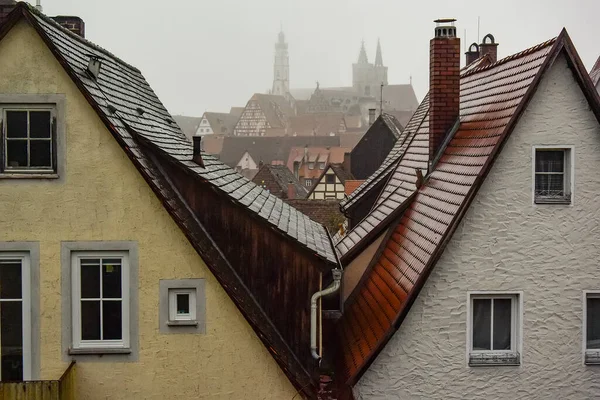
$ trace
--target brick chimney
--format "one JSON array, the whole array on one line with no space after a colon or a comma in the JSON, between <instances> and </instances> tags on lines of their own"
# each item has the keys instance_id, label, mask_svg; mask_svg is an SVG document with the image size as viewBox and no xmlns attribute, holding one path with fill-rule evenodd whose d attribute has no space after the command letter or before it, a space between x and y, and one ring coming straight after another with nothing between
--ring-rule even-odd
<instances>
[{"instance_id":1,"label":"brick chimney","mask_svg":"<svg viewBox=\"0 0 600 400\"><path fill-rule=\"evenodd\" d=\"M0 26L3 22L3 21L14 8L16 6L16 2L13 0L0 0Z\"/></svg>"},{"instance_id":2,"label":"brick chimney","mask_svg":"<svg viewBox=\"0 0 600 400\"><path fill-rule=\"evenodd\" d=\"M459 117L460 83L460 40L456 35L456 28L454 24L455 19L436 19L435 37L430 42L430 88L429 145L429 162L431 163L449 131Z\"/></svg>"},{"instance_id":3,"label":"brick chimney","mask_svg":"<svg viewBox=\"0 0 600 400\"><path fill-rule=\"evenodd\" d=\"M294 184L292 183L288 183L287 190L287 199L295 199L296 197L296 188Z\"/></svg>"},{"instance_id":4,"label":"brick chimney","mask_svg":"<svg viewBox=\"0 0 600 400\"><path fill-rule=\"evenodd\" d=\"M481 56L488 54L492 62L497 62L497 51L498 43L495 42L495 37L491 34L487 34L483 39L481 44L479 45Z\"/></svg>"},{"instance_id":5,"label":"brick chimney","mask_svg":"<svg viewBox=\"0 0 600 400\"><path fill-rule=\"evenodd\" d=\"M467 66L471 64L479 58L480 58L480 49L478 44L476 43L472 43L469 48L467 52L465 53L466 57L466 64Z\"/></svg>"},{"instance_id":6,"label":"brick chimney","mask_svg":"<svg viewBox=\"0 0 600 400\"><path fill-rule=\"evenodd\" d=\"M79 17L75 16L56 16L51 18L63 27L80 36L85 38L85 24L83 20Z\"/></svg>"},{"instance_id":7,"label":"brick chimney","mask_svg":"<svg viewBox=\"0 0 600 400\"><path fill-rule=\"evenodd\" d=\"M192 137L193 141L193 154L192 161L196 163L198 165L202 167L204 167L204 165L201 153L202 149L201 141L202 137L200 136L194 136Z\"/></svg>"}]
</instances>

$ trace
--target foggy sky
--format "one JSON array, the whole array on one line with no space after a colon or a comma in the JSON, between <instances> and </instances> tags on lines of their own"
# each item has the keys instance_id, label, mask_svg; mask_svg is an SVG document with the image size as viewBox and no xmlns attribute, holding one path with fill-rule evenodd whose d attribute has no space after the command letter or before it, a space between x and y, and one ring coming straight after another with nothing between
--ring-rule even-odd
<instances>
[{"instance_id":1,"label":"foggy sky","mask_svg":"<svg viewBox=\"0 0 600 400\"><path fill-rule=\"evenodd\" d=\"M467 30L467 45L477 40L477 17L481 18L480 38L491 32L500 44L498 50L499 58L515 53L558 35L562 27L566 27L588 71L600 54L595 19L600 13L600 0L457 0L451 1L433 0L172 0L41 0L46 15L78 15L85 21L87 38L140 69L160 98L172 114L199 116L205 111L228 111L231 106L244 106L254 92L264 92L272 87L274 46L281 24L286 35L290 56L290 87L295 88L315 87L317 80L322 86L350 86L352 78L351 64L357 60L361 41L365 40L369 62L374 61L377 38L381 39L384 63L388 68L389 84L408 83L411 75L417 96L420 101L428 89L429 41L433 35L434 19L452 17L458 19L457 28L464 47L464 29Z\"/></svg>"}]
</instances>

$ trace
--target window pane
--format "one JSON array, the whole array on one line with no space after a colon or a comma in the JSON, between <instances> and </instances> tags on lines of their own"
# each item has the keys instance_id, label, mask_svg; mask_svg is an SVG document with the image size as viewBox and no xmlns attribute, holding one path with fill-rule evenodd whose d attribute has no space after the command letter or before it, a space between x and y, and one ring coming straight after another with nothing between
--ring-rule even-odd
<instances>
[{"instance_id":1,"label":"window pane","mask_svg":"<svg viewBox=\"0 0 600 400\"><path fill-rule=\"evenodd\" d=\"M27 140L7 140L7 162L6 167L28 167L27 154Z\"/></svg>"},{"instance_id":2,"label":"window pane","mask_svg":"<svg viewBox=\"0 0 600 400\"><path fill-rule=\"evenodd\" d=\"M564 172L564 151L560 150L552 151L547 151L537 150L536 153L536 172Z\"/></svg>"},{"instance_id":3,"label":"window pane","mask_svg":"<svg viewBox=\"0 0 600 400\"><path fill-rule=\"evenodd\" d=\"M52 167L51 156L51 140L30 140L30 167Z\"/></svg>"},{"instance_id":4,"label":"window pane","mask_svg":"<svg viewBox=\"0 0 600 400\"><path fill-rule=\"evenodd\" d=\"M493 350L511 350L512 319L511 317L512 311L512 303L511 299L494 299L494 321L493 325L494 329L493 336Z\"/></svg>"},{"instance_id":5,"label":"window pane","mask_svg":"<svg viewBox=\"0 0 600 400\"><path fill-rule=\"evenodd\" d=\"M536 195L540 196L551 197L564 197L564 176L561 174L537 175L536 173L535 184L535 189Z\"/></svg>"},{"instance_id":6,"label":"window pane","mask_svg":"<svg viewBox=\"0 0 600 400\"><path fill-rule=\"evenodd\" d=\"M120 298L121 296L122 285L121 284L121 259L103 259L102 276L103 281L102 288L102 298Z\"/></svg>"},{"instance_id":7,"label":"window pane","mask_svg":"<svg viewBox=\"0 0 600 400\"><path fill-rule=\"evenodd\" d=\"M473 299L473 321L472 325L473 333L473 350L490 350L491 348L490 338L491 328L491 299Z\"/></svg>"},{"instance_id":8,"label":"window pane","mask_svg":"<svg viewBox=\"0 0 600 400\"><path fill-rule=\"evenodd\" d=\"M600 298L588 298L587 301L587 349L600 349Z\"/></svg>"},{"instance_id":9,"label":"window pane","mask_svg":"<svg viewBox=\"0 0 600 400\"><path fill-rule=\"evenodd\" d=\"M122 301L103 301L103 340L118 340L122 339Z\"/></svg>"},{"instance_id":10,"label":"window pane","mask_svg":"<svg viewBox=\"0 0 600 400\"><path fill-rule=\"evenodd\" d=\"M2 381L19 381L23 379L23 334L22 303L19 301L9 302L0 302L0 341L1 369Z\"/></svg>"},{"instance_id":11,"label":"window pane","mask_svg":"<svg viewBox=\"0 0 600 400\"><path fill-rule=\"evenodd\" d=\"M23 138L27 137L27 111L6 111L7 121L7 137L12 138Z\"/></svg>"},{"instance_id":12,"label":"window pane","mask_svg":"<svg viewBox=\"0 0 600 400\"><path fill-rule=\"evenodd\" d=\"M180 314L189 314L190 310L189 305L189 294L177 294L176 299L177 297L177 313Z\"/></svg>"},{"instance_id":13,"label":"window pane","mask_svg":"<svg viewBox=\"0 0 600 400\"><path fill-rule=\"evenodd\" d=\"M51 113L48 111L30 111L30 137L35 138L51 138Z\"/></svg>"},{"instance_id":14,"label":"window pane","mask_svg":"<svg viewBox=\"0 0 600 400\"><path fill-rule=\"evenodd\" d=\"M22 282L21 273L21 262L18 260L8 260L0 262L0 299L21 299Z\"/></svg>"},{"instance_id":15,"label":"window pane","mask_svg":"<svg viewBox=\"0 0 600 400\"><path fill-rule=\"evenodd\" d=\"M99 260L85 260L86 264L81 265L81 299L90 298L100 298L100 271Z\"/></svg>"},{"instance_id":16,"label":"window pane","mask_svg":"<svg viewBox=\"0 0 600 400\"><path fill-rule=\"evenodd\" d=\"M81 301L81 326L82 340L101 340L100 329L100 301Z\"/></svg>"}]
</instances>

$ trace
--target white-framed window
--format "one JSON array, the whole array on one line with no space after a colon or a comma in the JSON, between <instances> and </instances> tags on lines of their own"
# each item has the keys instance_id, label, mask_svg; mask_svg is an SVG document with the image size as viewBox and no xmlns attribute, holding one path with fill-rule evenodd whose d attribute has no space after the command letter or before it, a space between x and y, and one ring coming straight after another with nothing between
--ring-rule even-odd
<instances>
[{"instance_id":1,"label":"white-framed window","mask_svg":"<svg viewBox=\"0 0 600 400\"><path fill-rule=\"evenodd\" d=\"M2 128L1 154L2 160L0 167L2 173L22 173L53 174L57 172L56 145L56 106L49 104L2 104L0 108L0 124Z\"/></svg>"},{"instance_id":2,"label":"white-framed window","mask_svg":"<svg viewBox=\"0 0 600 400\"><path fill-rule=\"evenodd\" d=\"M197 321L196 304L196 288L186 288L184 289L169 289L169 321Z\"/></svg>"},{"instance_id":3,"label":"white-framed window","mask_svg":"<svg viewBox=\"0 0 600 400\"><path fill-rule=\"evenodd\" d=\"M539 204L570 204L572 200L573 182L573 147L549 146L534 146L533 151L533 156L534 160L533 171L534 176L533 183L533 193L534 203Z\"/></svg>"},{"instance_id":4,"label":"white-framed window","mask_svg":"<svg viewBox=\"0 0 600 400\"><path fill-rule=\"evenodd\" d=\"M312 179L305 179L305 186L307 187L311 187L312 185Z\"/></svg>"},{"instance_id":5,"label":"white-framed window","mask_svg":"<svg viewBox=\"0 0 600 400\"><path fill-rule=\"evenodd\" d=\"M91 349L126 349L130 347L129 327L130 293L128 251L75 251L71 253L72 263L72 331L73 335L72 348L76 350Z\"/></svg>"},{"instance_id":6,"label":"white-framed window","mask_svg":"<svg viewBox=\"0 0 600 400\"><path fill-rule=\"evenodd\" d=\"M31 299L30 264L30 254L23 252L0 252L0 338L0 381L23 381L32 379L32 364Z\"/></svg>"},{"instance_id":7,"label":"white-framed window","mask_svg":"<svg viewBox=\"0 0 600 400\"><path fill-rule=\"evenodd\" d=\"M479 292L470 292L468 296L467 351L469 366L512 365L521 365L521 316L522 310L521 295L517 293Z\"/></svg>"},{"instance_id":8,"label":"white-framed window","mask_svg":"<svg viewBox=\"0 0 600 400\"><path fill-rule=\"evenodd\" d=\"M585 364L594 365L600 364L600 291L586 291L584 294L584 303L583 307L584 313L583 335L584 355Z\"/></svg>"}]
</instances>

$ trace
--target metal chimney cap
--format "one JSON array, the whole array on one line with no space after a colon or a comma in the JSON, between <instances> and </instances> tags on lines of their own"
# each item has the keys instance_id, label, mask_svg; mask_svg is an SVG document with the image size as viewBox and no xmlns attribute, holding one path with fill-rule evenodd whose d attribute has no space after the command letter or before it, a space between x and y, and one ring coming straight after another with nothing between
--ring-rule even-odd
<instances>
[{"instance_id":1,"label":"metal chimney cap","mask_svg":"<svg viewBox=\"0 0 600 400\"><path fill-rule=\"evenodd\" d=\"M440 19L434 20L435 23L439 25L442 24L449 24L454 25L454 24L457 20L453 18L444 18Z\"/></svg>"}]
</instances>

